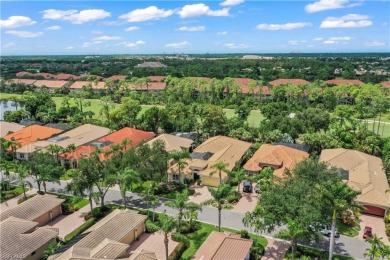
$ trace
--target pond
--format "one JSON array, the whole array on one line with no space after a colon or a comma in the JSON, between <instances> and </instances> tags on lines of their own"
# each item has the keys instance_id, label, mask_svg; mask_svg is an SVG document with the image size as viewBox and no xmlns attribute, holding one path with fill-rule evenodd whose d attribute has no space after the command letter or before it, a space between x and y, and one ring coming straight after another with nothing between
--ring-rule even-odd
<instances>
[{"instance_id":1,"label":"pond","mask_svg":"<svg viewBox=\"0 0 390 260\"><path fill-rule=\"evenodd\" d=\"M4 119L3 118L4 112L9 111L15 111L20 109L23 107L23 103L19 102L15 102L10 100L0 100L0 121Z\"/></svg>"}]
</instances>

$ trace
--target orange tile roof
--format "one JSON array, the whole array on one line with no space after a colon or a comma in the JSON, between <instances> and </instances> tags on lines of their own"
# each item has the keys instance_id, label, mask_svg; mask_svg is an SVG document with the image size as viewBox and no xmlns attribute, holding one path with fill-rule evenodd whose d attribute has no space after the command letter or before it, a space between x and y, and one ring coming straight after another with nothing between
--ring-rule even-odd
<instances>
[{"instance_id":1,"label":"orange tile roof","mask_svg":"<svg viewBox=\"0 0 390 260\"><path fill-rule=\"evenodd\" d=\"M333 85L360 85L364 84L363 82L359 80L345 79L332 79L334 80L329 80L325 81L326 84Z\"/></svg>"},{"instance_id":2,"label":"orange tile roof","mask_svg":"<svg viewBox=\"0 0 390 260\"><path fill-rule=\"evenodd\" d=\"M38 80L34 82L34 85L38 87L42 87L45 86L49 88L60 88L68 84L68 81L60 80Z\"/></svg>"},{"instance_id":3,"label":"orange tile roof","mask_svg":"<svg viewBox=\"0 0 390 260\"><path fill-rule=\"evenodd\" d=\"M385 81L378 84L381 85L382 85L382 86L390 88L390 81Z\"/></svg>"},{"instance_id":4,"label":"orange tile roof","mask_svg":"<svg viewBox=\"0 0 390 260\"><path fill-rule=\"evenodd\" d=\"M31 125L11 134L8 135L4 137L7 140L13 140L17 141L23 146L38 141L36 140L41 140L46 139L52 136L60 133L64 131L59 129L44 126L36 125Z\"/></svg>"},{"instance_id":5,"label":"orange tile roof","mask_svg":"<svg viewBox=\"0 0 390 260\"><path fill-rule=\"evenodd\" d=\"M104 82L98 82L98 83L96 87L95 83L88 81L75 81L70 87L70 89L82 89L84 85L85 86L91 85L93 89L104 89Z\"/></svg>"},{"instance_id":6,"label":"orange tile roof","mask_svg":"<svg viewBox=\"0 0 390 260\"><path fill-rule=\"evenodd\" d=\"M101 142L110 142L113 144L120 144L125 138L129 139L131 143L125 147L126 150L133 146L137 145L143 141L148 141L155 137L154 133L144 131L133 128L126 127L100 138L96 141ZM69 153L61 154L60 157L70 159L79 159L85 155L90 155L97 147L88 145L84 145L77 148L73 153ZM103 151L110 150L110 145L103 147ZM104 155L105 154L101 154L101 158L102 160L106 159Z\"/></svg>"},{"instance_id":7,"label":"orange tile roof","mask_svg":"<svg viewBox=\"0 0 390 260\"><path fill-rule=\"evenodd\" d=\"M265 166L269 166L274 167L274 175L280 178L285 178L284 173L285 169L292 169L295 165L297 163L309 157L309 154L303 151L281 145L263 144L246 163L243 168L248 171L256 172L261 170Z\"/></svg>"},{"instance_id":8,"label":"orange tile roof","mask_svg":"<svg viewBox=\"0 0 390 260\"><path fill-rule=\"evenodd\" d=\"M124 75L114 75L106 79L109 79L113 81L124 80L128 77Z\"/></svg>"},{"instance_id":9,"label":"orange tile roof","mask_svg":"<svg viewBox=\"0 0 390 260\"><path fill-rule=\"evenodd\" d=\"M241 93L246 94L250 93L250 91L248 85L253 79L247 78L234 78L239 85L240 85ZM268 86L262 86L261 89L262 94L265 95L269 95L271 94L270 90ZM259 93L259 88L257 85L253 90L254 93Z\"/></svg>"},{"instance_id":10,"label":"orange tile roof","mask_svg":"<svg viewBox=\"0 0 390 260\"><path fill-rule=\"evenodd\" d=\"M37 80L33 79L12 79L12 82L19 84L23 84L30 85L35 84L33 83Z\"/></svg>"},{"instance_id":11,"label":"orange tile roof","mask_svg":"<svg viewBox=\"0 0 390 260\"><path fill-rule=\"evenodd\" d=\"M151 76L147 77L153 82L153 81L156 82L162 82L164 81L166 77L164 76Z\"/></svg>"},{"instance_id":12,"label":"orange tile roof","mask_svg":"<svg viewBox=\"0 0 390 260\"><path fill-rule=\"evenodd\" d=\"M290 84L295 85L307 84L311 83L307 81L302 79L279 79L269 82L270 85L275 86Z\"/></svg>"},{"instance_id":13,"label":"orange tile roof","mask_svg":"<svg viewBox=\"0 0 390 260\"><path fill-rule=\"evenodd\" d=\"M66 80L73 79L75 80L81 78L81 76L79 76L71 74L63 73L59 73L61 74L53 75L53 76L55 79L60 80Z\"/></svg>"}]
</instances>

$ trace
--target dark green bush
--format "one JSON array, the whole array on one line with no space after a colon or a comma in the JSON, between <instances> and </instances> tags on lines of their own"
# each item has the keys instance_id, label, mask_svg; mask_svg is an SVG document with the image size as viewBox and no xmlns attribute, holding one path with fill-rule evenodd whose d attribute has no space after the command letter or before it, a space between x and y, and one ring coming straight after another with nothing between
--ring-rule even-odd
<instances>
[{"instance_id":1,"label":"dark green bush","mask_svg":"<svg viewBox=\"0 0 390 260\"><path fill-rule=\"evenodd\" d=\"M242 196L240 192L236 191L234 191L227 199L229 203L234 203L239 201L241 197Z\"/></svg>"},{"instance_id":2,"label":"dark green bush","mask_svg":"<svg viewBox=\"0 0 390 260\"><path fill-rule=\"evenodd\" d=\"M1 181L0 184L0 189L2 192L7 191L10 187L10 183L7 181Z\"/></svg>"},{"instance_id":3,"label":"dark green bush","mask_svg":"<svg viewBox=\"0 0 390 260\"><path fill-rule=\"evenodd\" d=\"M172 233L171 237L173 241L179 242L183 242L185 245L189 246L190 243L188 238L184 235L177 232L173 232L175 233Z\"/></svg>"},{"instance_id":4,"label":"dark green bush","mask_svg":"<svg viewBox=\"0 0 390 260\"><path fill-rule=\"evenodd\" d=\"M80 226L70 233L64 237L64 242L66 243L73 239L86 230L90 227L95 223L95 219L94 218L90 218Z\"/></svg>"},{"instance_id":5,"label":"dark green bush","mask_svg":"<svg viewBox=\"0 0 390 260\"><path fill-rule=\"evenodd\" d=\"M192 188L188 188L188 195L190 196L195 194L195 190Z\"/></svg>"},{"instance_id":6,"label":"dark green bush","mask_svg":"<svg viewBox=\"0 0 390 260\"><path fill-rule=\"evenodd\" d=\"M176 182L170 182L166 183L160 183L157 187L155 193L155 195L166 194L176 191L180 192L187 188L187 187L185 184Z\"/></svg>"},{"instance_id":7,"label":"dark green bush","mask_svg":"<svg viewBox=\"0 0 390 260\"><path fill-rule=\"evenodd\" d=\"M242 230L240 231L241 237L242 238L249 238L249 232L246 230Z\"/></svg>"},{"instance_id":8,"label":"dark green bush","mask_svg":"<svg viewBox=\"0 0 390 260\"><path fill-rule=\"evenodd\" d=\"M159 229L159 227L154 223L150 220L148 219L146 222L146 232L149 233L153 233L158 231Z\"/></svg>"},{"instance_id":9,"label":"dark green bush","mask_svg":"<svg viewBox=\"0 0 390 260\"><path fill-rule=\"evenodd\" d=\"M96 207L92 210L91 215L95 218L101 218L103 215L102 209L100 207Z\"/></svg>"},{"instance_id":10,"label":"dark green bush","mask_svg":"<svg viewBox=\"0 0 390 260\"><path fill-rule=\"evenodd\" d=\"M390 224L387 224L385 227L385 231L387 236L390 237Z\"/></svg>"},{"instance_id":11,"label":"dark green bush","mask_svg":"<svg viewBox=\"0 0 390 260\"><path fill-rule=\"evenodd\" d=\"M386 223L390 223L390 211L386 213L384 218L384 222Z\"/></svg>"},{"instance_id":12,"label":"dark green bush","mask_svg":"<svg viewBox=\"0 0 390 260\"><path fill-rule=\"evenodd\" d=\"M238 184L238 180L236 178L232 178L228 180L230 181L228 182L230 185L231 186L237 186Z\"/></svg>"}]
</instances>

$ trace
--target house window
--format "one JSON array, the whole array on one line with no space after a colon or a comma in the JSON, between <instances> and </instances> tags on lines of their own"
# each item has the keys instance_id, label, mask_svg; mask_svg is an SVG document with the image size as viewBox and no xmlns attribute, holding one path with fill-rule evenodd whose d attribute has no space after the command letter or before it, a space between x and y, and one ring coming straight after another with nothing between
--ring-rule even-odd
<instances>
[{"instance_id":1,"label":"house window","mask_svg":"<svg viewBox=\"0 0 390 260\"><path fill-rule=\"evenodd\" d=\"M173 177L173 181L179 181L179 175L178 174L174 174Z\"/></svg>"},{"instance_id":2,"label":"house window","mask_svg":"<svg viewBox=\"0 0 390 260\"><path fill-rule=\"evenodd\" d=\"M25 157L26 156L22 153L20 153L19 156L20 159L24 159Z\"/></svg>"}]
</instances>

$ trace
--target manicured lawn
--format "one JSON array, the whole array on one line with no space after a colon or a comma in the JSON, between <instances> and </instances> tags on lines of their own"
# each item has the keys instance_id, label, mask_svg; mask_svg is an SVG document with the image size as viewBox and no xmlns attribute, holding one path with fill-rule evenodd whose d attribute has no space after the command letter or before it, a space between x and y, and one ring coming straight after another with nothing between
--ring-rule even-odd
<instances>
[{"instance_id":1,"label":"manicured lawn","mask_svg":"<svg viewBox=\"0 0 390 260\"><path fill-rule=\"evenodd\" d=\"M190 245L188 249L184 252L180 259L190 260L191 258L196 252L209 235L213 230L216 231L219 229L216 226L204 223L201 223L201 228L197 231L187 236L190 241ZM268 244L266 238L252 234L249 235L253 239L257 239L264 247ZM237 230L225 228L222 228L223 231L226 231L234 233L241 233Z\"/></svg>"},{"instance_id":2,"label":"manicured lawn","mask_svg":"<svg viewBox=\"0 0 390 260\"><path fill-rule=\"evenodd\" d=\"M390 135L390 125L389 123L385 124L382 124L382 122L379 128L379 135L383 137L389 137ZM372 130L373 124L374 123L368 123L368 129ZM375 133L377 130L378 122L377 124L376 122L375 127Z\"/></svg>"},{"instance_id":3,"label":"manicured lawn","mask_svg":"<svg viewBox=\"0 0 390 260\"><path fill-rule=\"evenodd\" d=\"M261 113L260 110L252 110L250 114L247 119L248 122L250 126L258 127L263 119L264 119L264 117ZM224 109L225 112L228 119L229 118L236 117L236 115L234 111L234 109Z\"/></svg>"},{"instance_id":4,"label":"manicured lawn","mask_svg":"<svg viewBox=\"0 0 390 260\"><path fill-rule=\"evenodd\" d=\"M10 189L9 191L3 190L0 191L0 203L4 202L13 198L19 195L23 194L23 190L22 187L18 186L10 185ZM28 190L28 188L26 188L26 193Z\"/></svg>"},{"instance_id":5,"label":"manicured lawn","mask_svg":"<svg viewBox=\"0 0 390 260\"><path fill-rule=\"evenodd\" d=\"M360 230L360 220L358 219L356 219L356 222L354 226L348 226L342 223L338 222L336 226L337 226L337 229L340 234L352 237L354 237L358 235Z\"/></svg>"}]
</instances>

